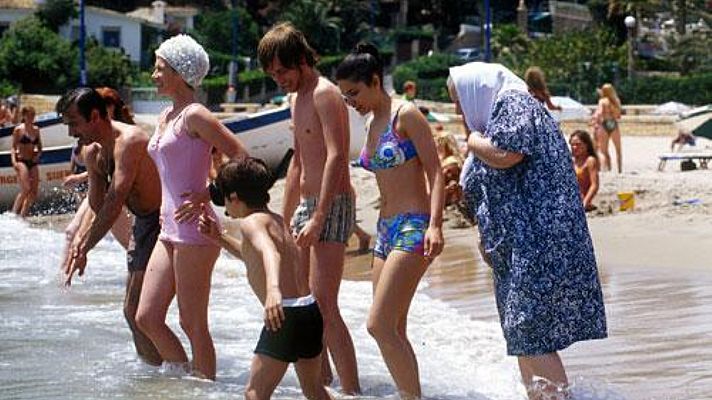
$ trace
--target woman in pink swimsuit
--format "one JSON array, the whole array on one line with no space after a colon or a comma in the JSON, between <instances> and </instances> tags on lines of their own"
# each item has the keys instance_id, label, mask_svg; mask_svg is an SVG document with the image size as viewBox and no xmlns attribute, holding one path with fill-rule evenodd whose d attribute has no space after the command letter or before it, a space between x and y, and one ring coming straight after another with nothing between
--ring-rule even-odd
<instances>
[{"instance_id":1,"label":"woman in pink swimsuit","mask_svg":"<svg viewBox=\"0 0 712 400\"><path fill-rule=\"evenodd\" d=\"M220 249L199 233L197 217L204 206L213 217L214 212L209 204L208 177L211 160L211 148L215 147L230 158L246 155L245 149L230 131L195 100L195 90L207 73L209 65L208 56L202 47L187 35L178 35L162 43L156 52L156 62L152 77L160 94L170 97L174 104L161 114L157 128L149 143L149 152L157 167L162 184L161 232L150 259L145 275L137 313L137 322L140 328L155 344L163 359L166 372L190 372L202 378L215 379L216 361L214 346L209 332L207 315L212 271ZM166 314L173 297L177 297L181 326L190 340L193 356L191 365L179 339L165 323Z\"/></svg>"}]
</instances>

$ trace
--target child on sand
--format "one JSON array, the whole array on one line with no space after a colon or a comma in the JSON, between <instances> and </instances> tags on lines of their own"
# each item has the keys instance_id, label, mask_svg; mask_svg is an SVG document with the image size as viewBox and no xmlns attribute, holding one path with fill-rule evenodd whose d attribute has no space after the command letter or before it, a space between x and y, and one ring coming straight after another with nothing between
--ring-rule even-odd
<instances>
[{"instance_id":1,"label":"child on sand","mask_svg":"<svg viewBox=\"0 0 712 400\"><path fill-rule=\"evenodd\" d=\"M246 399L269 399L284 375L290 363L294 363L304 395L309 399L331 399L321 381L321 362L323 323L322 316L299 264L297 247L281 216L268 209L269 189L274 182L265 163L259 159L248 157L225 164L218 173L216 185L224 197L227 214L232 217L241 219L239 227L241 240L222 233L217 222L209 213L202 213L199 219L199 231L244 262L247 268L247 277L250 285L264 307L264 326L253 359L250 376L245 395Z\"/></svg>"}]
</instances>

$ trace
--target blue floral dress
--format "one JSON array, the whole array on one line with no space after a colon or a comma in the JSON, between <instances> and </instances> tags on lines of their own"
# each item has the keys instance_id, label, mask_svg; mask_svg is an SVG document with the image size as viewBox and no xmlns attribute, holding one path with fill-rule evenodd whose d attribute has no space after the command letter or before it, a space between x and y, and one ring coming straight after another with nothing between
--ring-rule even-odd
<instances>
[{"instance_id":1,"label":"blue floral dress","mask_svg":"<svg viewBox=\"0 0 712 400\"><path fill-rule=\"evenodd\" d=\"M542 106L528 94L516 91L507 91L498 96L485 134L497 148L526 155L523 161L508 170L491 168L476 158L464 175L465 200L470 211L477 215L482 244L491 261L495 283L495 296L508 354L534 356L561 350L578 341L605 338L607 334L605 311L593 248L568 147L556 122Z\"/></svg>"}]
</instances>

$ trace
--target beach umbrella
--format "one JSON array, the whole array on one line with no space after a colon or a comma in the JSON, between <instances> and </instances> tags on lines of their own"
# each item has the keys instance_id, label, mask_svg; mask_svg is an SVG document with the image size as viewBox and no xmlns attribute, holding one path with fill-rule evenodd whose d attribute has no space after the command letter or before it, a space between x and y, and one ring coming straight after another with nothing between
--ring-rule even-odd
<instances>
[{"instance_id":1,"label":"beach umbrella","mask_svg":"<svg viewBox=\"0 0 712 400\"><path fill-rule=\"evenodd\" d=\"M712 105L697 108L681 115L681 119L676 122L676 126L683 131L690 133L696 137L703 137L712 140Z\"/></svg>"}]
</instances>

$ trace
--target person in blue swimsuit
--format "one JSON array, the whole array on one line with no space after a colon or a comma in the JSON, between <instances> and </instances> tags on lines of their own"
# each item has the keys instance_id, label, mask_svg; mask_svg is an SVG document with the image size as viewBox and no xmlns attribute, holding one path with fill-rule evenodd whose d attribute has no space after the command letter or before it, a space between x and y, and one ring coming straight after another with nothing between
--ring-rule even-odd
<instances>
[{"instance_id":1,"label":"person in blue swimsuit","mask_svg":"<svg viewBox=\"0 0 712 400\"><path fill-rule=\"evenodd\" d=\"M406 333L406 325L408 310L419 281L433 258L441 253L444 243L441 227L444 196L443 178L435 145L428 123L416 106L408 102L395 103L385 91L383 85L383 64L377 49L369 44L361 44L337 67L336 78L345 100L361 114L373 113L366 140L359 160L362 167L375 173L381 197L381 204L373 262L373 303L369 313L367 325L368 331L376 340L402 398L421 398L421 392L417 361Z\"/></svg>"},{"instance_id":2,"label":"person in blue swimsuit","mask_svg":"<svg viewBox=\"0 0 712 400\"><path fill-rule=\"evenodd\" d=\"M605 310L595 257L570 153L557 123L541 103L528 93L526 84L502 65L476 62L449 69L448 92L471 133L468 139L470 161L463 173L463 192L469 210L477 216L483 258L492 267L495 286L495 296L508 354L517 357L523 381L532 399L547 398L553 393L567 392L568 383L566 372L557 352L579 341L605 338L607 334Z\"/></svg>"}]
</instances>

